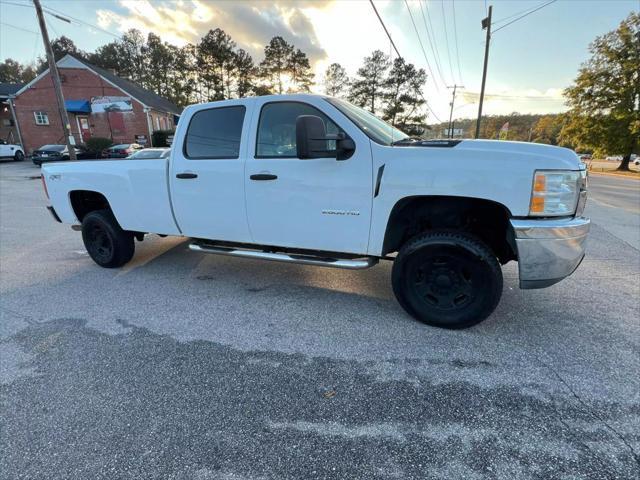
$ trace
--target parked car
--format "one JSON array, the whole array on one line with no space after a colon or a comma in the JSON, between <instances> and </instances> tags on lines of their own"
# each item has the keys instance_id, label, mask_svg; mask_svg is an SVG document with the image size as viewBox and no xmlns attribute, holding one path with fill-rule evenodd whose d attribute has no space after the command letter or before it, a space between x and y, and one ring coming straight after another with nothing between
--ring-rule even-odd
<instances>
[{"instance_id":1,"label":"parked car","mask_svg":"<svg viewBox=\"0 0 640 480\"><path fill-rule=\"evenodd\" d=\"M608 161L622 161L623 158L622 155L613 155L611 156L607 156L606 159Z\"/></svg>"},{"instance_id":2,"label":"parked car","mask_svg":"<svg viewBox=\"0 0 640 480\"><path fill-rule=\"evenodd\" d=\"M146 149L139 150L126 157L128 159L163 159L168 158L171 150L170 148L144 148Z\"/></svg>"},{"instance_id":3,"label":"parked car","mask_svg":"<svg viewBox=\"0 0 640 480\"><path fill-rule=\"evenodd\" d=\"M640 165L640 157L636 154L632 154L631 157L630 161L634 163L636 165Z\"/></svg>"},{"instance_id":4,"label":"parked car","mask_svg":"<svg viewBox=\"0 0 640 480\"><path fill-rule=\"evenodd\" d=\"M16 144L9 144L4 140L0 140L0 159L9 159L17 161L21 161L24 160L24 152L21 146Z\"/></svg>"},{"instance_id":5,"label":"parked car","mask_svg":"<svg viewBox=\"0 0 640 480\"><path fill-rule=\"evenodd\" d=\"M67 145L48 144L40 147L32 152L31 158L33 163L36 165L40 165L45 162L64 161L70 159L69 152ZM91 152L82 146L77 146L74 148L77 160L95 158L95 153Z\"/></svg>"},{"instance_id":6,"label":"parked car","mask_svg":"<svg viewBox=\"0 0 640 480\"><path fill-rule=\"evenodd\" d=\"M577 153L578 157L584 162L591 161L592 159L592 154L586 153Z\"/></svg>"},{"instance_id":7,"label":"parked car","mask_svg":"<svg viewBox=\"0 0 640 480\"><path fill-rule=\"evenodd\" d=\"M502 263L518 260L520 288L545 288L572 274L582 260L590 221L582 216L586 200L586 172L576 153L569 149L532 143L477 140L415 140L361 108L339 99L315 95L278 95L239 99L189 106L183 111L169 158L155 162L103 161L44 165L42 177L53 217L67 224L81 224L82 237L90 257L103 268L121 267L134 256L134 239L143 240L145 232L191 237L190 249L198 252L347 269L365 269L381 261L393 261L391 284L400 305L411 315L427 324L448 328L463 328L480 322L494 312L503 291Z\"/></svg>"},{"instance_id":8,"label":"parked car","mask_svg":"<svg viewBox=\"0 0 640 480\"><path fill-rule=\"evenodd\" d=\"M144 147L138 144L134 143L130 143L128 144L120 144L114 145L102 151L102 158L125 158L135 152L144 148Z\"/></svg>"}]
</instances>

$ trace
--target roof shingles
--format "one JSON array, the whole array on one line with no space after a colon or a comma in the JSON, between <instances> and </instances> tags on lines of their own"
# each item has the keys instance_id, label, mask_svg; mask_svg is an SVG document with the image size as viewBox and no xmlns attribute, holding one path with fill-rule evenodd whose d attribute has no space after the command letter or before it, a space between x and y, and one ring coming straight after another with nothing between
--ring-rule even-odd
<instances>
[{"instance_id":1,"label":"roof shingles","mask_svg":"<svg viewBox=\"0 0 640 480\"><path fill-rule=\"evenodd\" d=\"M12 83L0 83L0 97L7 97L11 95L14 95L18 90L24 86L24 84Z\"/></svg>"}]
</instances>

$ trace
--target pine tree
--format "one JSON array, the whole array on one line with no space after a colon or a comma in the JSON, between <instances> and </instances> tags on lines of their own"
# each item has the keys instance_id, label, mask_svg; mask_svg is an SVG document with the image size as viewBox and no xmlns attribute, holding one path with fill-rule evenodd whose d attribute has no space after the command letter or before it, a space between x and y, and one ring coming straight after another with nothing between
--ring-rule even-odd
<instances>
[{"instance_id":1,"label":"pine tree","mask_svg":"<svg viewBox=\"0 0 640 480\"><path fill-rule=\"evenodd\" d=\"M211 30L202 38L197 50L198 66L201 70L200 76L207 90L207 96L209 100L221 100L231 96L231 84L234 65L234 50L236 45L229 35L217 27L215 30Z\"/></svg>"},{"instance_id":2,"label":"pine tree","mask_svg":"<svg viewBox=\"0 0 640 480\"><path fill-rule=\"evenodd\" d=\"M389 57L379 50L375 50L370 56L365 58L363 66L357 71L357 75L351 85L349 95L349 99L357 105L366 108L373 113L376 113L379 103L377 103L381 98L386 88L386 74L390 65Z\"/></svg>"},{"instance_id":3,"label":"pine tree","mask_svg":"<svg viewBox=\"0 0 640 480\"><path fill-rule=\"evenodd\" d=\"M346 71L339 63L331 63L325 72L324 81L324 90L327 95L337 97L342 96L348 89L350 81Z\"/></svg>"},{"instance_id":4,"label":"pine tree","mask_svg":"<svg viewBox=\"0 0 640 480\"><path fill-rule=\"evenodd\" d=\"M252 91L255 85L256 68L250 54L242 49L238 49L234 58L236 77L236 93L239 98L247 97Z\"/></svg>"},{"instance_id":5,"label":"pine tree","mask_svg":"<svg viewBox=\"0 0 640 480\"><path fill-rule=\"evenodd\" d=\"M426 116L422 110L425 103L422 93L422 89L426 82L427 76L423 69L418 69L412 64L406 62L401 58L396 58L385 82L383 118L394 126L410 134L416 134L422 131Z\"/></svg>"},{"instance_id":6,"label":"pine tree","mask_svg":"<svg viewBox=\"0 0 640 480\"><path fill-rule=\"evenodd\" d=\"M313 74L308 57L299 48L294 52L292 52L288 62L288 69L291 79L291 85L288 90L289 93L302 92L310 92L310 87L313 83Z\"/></svg>"},{"instance_id":7,"label":"pine tree","mask_svg":"<svg viewBox=\"0 0 640 480\"><path fill-rule=\"evenodd\" d=\"M284 93L285 89L285 83L289 80L290 60L294 51L293 45L288 44L280 35L272 38L269 44L265 47L264 51L265 57L260 64L260 73L265 82L265 87L270 91L280 94Z\"/></svg>"}]
</instances>

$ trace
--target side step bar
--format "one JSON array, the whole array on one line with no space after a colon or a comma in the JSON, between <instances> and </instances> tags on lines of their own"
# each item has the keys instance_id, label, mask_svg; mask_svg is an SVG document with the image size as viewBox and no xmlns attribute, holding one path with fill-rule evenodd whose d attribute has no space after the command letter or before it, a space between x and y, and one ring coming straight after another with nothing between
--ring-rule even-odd
<instances>
[{"instance_id":1,"label":"side step bar","mask_svg":"<svg viewBox=\"0 0 640 480\"><path fill-rule=\"evenodd\" d=\"M373 266L378 263L378 259L374 257L367 257L356 259L345 259L329 258L307 255L280 253L275 253L215 246L196 243L192 243L188 246L191 250L206 253L246 258L310 265L338 268L355 270L360 269L365 269Z\"/></svg>"}]
</instances>

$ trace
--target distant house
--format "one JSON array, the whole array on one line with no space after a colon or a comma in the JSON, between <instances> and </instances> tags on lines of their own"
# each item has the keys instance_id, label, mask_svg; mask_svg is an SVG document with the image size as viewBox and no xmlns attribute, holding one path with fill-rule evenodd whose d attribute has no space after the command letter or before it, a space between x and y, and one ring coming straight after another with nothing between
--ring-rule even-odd
<instances>
[{"instance_id":1,"label":"distant house","mask_svg":"<svg viewBox=\"0 0 640 480\"><path fill-rule=\"evenodd\" d=\"M77 145L94 136L110 138L115 143L128 143L135 142L150 145L153 130L172 130L181 111L176 105L158 95L112 73L71 55L67 55L57 62L71 130ZM48 69L12 94L16 122L21 133L24 150L29 153L41 145L64 143L62 124L57 105L51 77Z\"/></svg>"},{"instance_id":2,"label":"distant house","mask_svg":"<svg viewBox=\"0 0 640 480\"><path fill-rule=\"evenodd\" d=\"M12 102L16 92L25 84L7 83L0 83L0 139L4 140L8 143L21 143L20 136L15 119Z\"/></svg>"}]
</instances>

